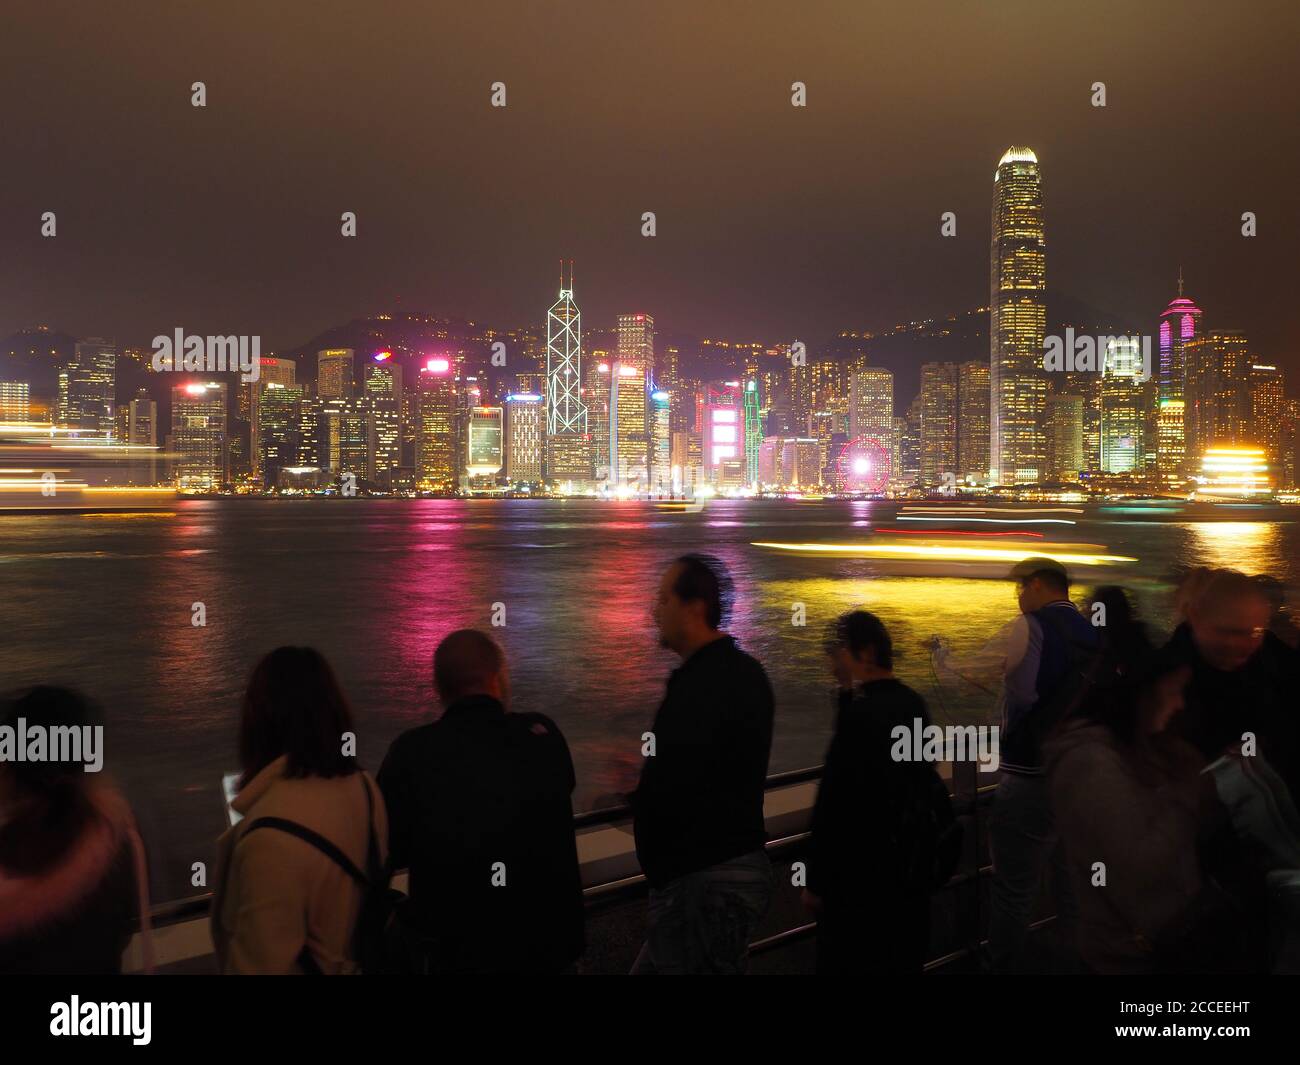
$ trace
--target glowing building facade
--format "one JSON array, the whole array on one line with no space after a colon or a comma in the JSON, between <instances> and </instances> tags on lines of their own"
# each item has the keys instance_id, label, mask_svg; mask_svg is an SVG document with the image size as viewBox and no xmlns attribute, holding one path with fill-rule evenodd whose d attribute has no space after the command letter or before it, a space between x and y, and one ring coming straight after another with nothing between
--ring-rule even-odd
<instances>
[{"instance_id":1,"label":"glowing building facade","mask_svg":"<svg viewBox=\"0 0 1300 1065\"><path fill-rule=\"evenodd\" d=\"M1210 442L1204 431L1203 416L1197 406L1201 389L1195 386L1193 397L1188 397L1188 348L1199 338L1201 310L1183 295L1183 281L1180 273L1177 296L1160 316L1157 412L1156 470L1160 480L1167 482L1181 482L1188 473L1189 443L1193 462ZM1191 440L1188 433L1189 415L1191 424Z\"/></svg>"},{"instance_id":2,"label":"glowing building facade","mask_svg":"<svg viewBox=\"0 0 1300 1065\"><path fill-rule=\"evenodd\" d=\"M541 483L543 476L543 442L544 436L543 397L536 393L514 393L505 398L505 418L506 438L505 457L507 482L512 485Z\"/></svg>"},{"instance_id":3,"label":"glowing building facade","mask_svg":"<svg viewBox=\"0 0 1300 1065\"><path fill-rule=\"evenodd\" d=\"M227 480L227 385L223 382L191 382L174 386L172 390L172 410L169 449L172 455L172 480L181 490L212 491Z\"/></svg>"},{"instance_id":4,"label":"glowing building facade","mask_svg":"<svg viewBox=\"0 0 1300 1065\"><path fill-rule=\"evenodd\" d=\"M559 296L548 312L547 327L546 403L547 475L552 480L568 483L589 481L592 475L591 443L588 434L588 414L582 399L581 352L581 314L574 300L572 269L570 265L570 279L566 287L562 269Z\"/></svg>"},{"instance_id":5,"label":"glowing building facade","mask_svg":"<svg viewBox=\"0 0 1300 1065\"><path fill-rule=\"evenodd\" d=\"M1035 482L1041 478L1046 459L1044 429L1047 383L1042 367L1046 322L1046 246L1040 172L1035 152L1025 147L1010 147L1000 160L995 175L991 244L990 347L990 476L993 483L1006 485Z\"/></svg>"},{"instance_id":6,"label":"glowing building facade","mask_svg":"<svg viewBox=\"0 0 1300 1065\"><path fill-rule=\"evenodd\" d=\"M1145 468L1146 414L1144 405L1145 387L1140 378L1143 371L1141 351L1137 337L1116 337L1108 341L1101 384L1100 470L1106 474L1133 474Z\"/></svg>"}]
</instances>

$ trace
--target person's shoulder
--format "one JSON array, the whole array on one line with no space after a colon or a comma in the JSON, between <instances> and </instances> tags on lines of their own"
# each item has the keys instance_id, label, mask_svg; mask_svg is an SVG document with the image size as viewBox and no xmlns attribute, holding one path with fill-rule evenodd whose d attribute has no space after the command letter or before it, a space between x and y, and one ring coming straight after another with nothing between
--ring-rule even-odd
<instances>
[{"instance_id":1,"label":"person's shoulder","mask_svg":"<svg viewBox=\"0 0 1300 1065\"><path fill-rule=\"evenodd\" d=\"M384 759L382 772L391 773L394 769L405 767L410 763L423 757L432 747L437 745L441 733L436 722L429 722L401 732L391 743Z\"/></svg>"},{"instance_id":2,"label":"person's shoulder","mask_svg":"<svg viewBox=\"0 0 1300 1065\"><path fill-rule=\"evenodd\" d=\"M565 739L561 730L553 719L539 712L527 712L511 711L506 716L507 728L517 736L545 741L565 743Z\"/></svg>"},{"instance_id":3,"label":"person's shoulder","mask_svg":"<svg viewBox=\"0 0 1300 1065\"><path fill-rule=\"evenodd\" d=\"M765 669L760 661L733 641L727 653L730 659L729 670L755 681L766 685L770 683Z\"/></svg>"}]
</instances>

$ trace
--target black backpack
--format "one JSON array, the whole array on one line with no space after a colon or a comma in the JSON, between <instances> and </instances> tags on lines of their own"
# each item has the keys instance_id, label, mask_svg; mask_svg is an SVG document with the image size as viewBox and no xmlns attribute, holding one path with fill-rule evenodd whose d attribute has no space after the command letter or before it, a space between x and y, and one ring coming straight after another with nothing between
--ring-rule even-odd
<instances>
[{"instance_id":1,"label":"black backpack","mask_svg":"<svg viewBox=\"0 0 1300 1065\"><path fill-rule=\"evenodd\" d=\"M373 802L370 786L363 773L362 782L366 797L369 834L367 849L367 870L364 874L333 842L299 823L278 817L260 817L245 829L244 834L264 828L272 828L287 833L311 845L331 860L359 885L363 893L362 903L353 934L353 952L363 973L385 973L404 968L400 911L407 897L389 886L389 876L381 859L374 825ZM321 968L304 944L298 960L305 974L321 975Z\"/></svg>"},{"instance_id":2,"label":"black backpack","mask_svg":"<svg viewBox=\"0 0 1300 1065\"><path fill-rule=\"evenodd\" d=\"M898 846L904 887L929 893L943 887L955 872L962 857L964 831L954 812L948 788L932 763L925 762L910 766L915 772L900 811Z\"/></svg>"},{"instance_id":3,"label":"black backpack","mask_svg":"<svg viewBox=\"0 0 1300 1065\"><path fill-rule=\"evenodd\" d=\"M1099 639L1094 643L1087 643L1077 638L1052 610L1044 609L1033 614L1042 622L1046 622L1062 640L1067 652L1066 670L1060 682L1047 698L1040 701L1026 722L1026 727L1033 736L1036 749L1041 751L1043 743L1052 736L1061 725L1078 711L1086 699L1096 688L1114 683L1121 673L1119 659L1106 640Z\"/></svg>"}]
</instances>

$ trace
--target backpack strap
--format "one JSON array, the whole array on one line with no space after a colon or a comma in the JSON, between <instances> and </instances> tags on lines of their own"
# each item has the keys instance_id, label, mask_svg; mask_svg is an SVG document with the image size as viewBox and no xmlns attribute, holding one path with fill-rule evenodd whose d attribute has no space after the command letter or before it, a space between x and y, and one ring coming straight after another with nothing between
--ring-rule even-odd
<instances>
[{"instance_id":1,"label":"backpack strap","mask_svg":"<svg viewBox=\"0 0 1300 1065\"><path fill-rule=\"evenodd\" d=\"M264 828L272 828L293 836L307 843L325 855L363 888L369 887L369 882L364 873L333 843L318 833L296 822L277 817L259 817L241 835L241 839L249 833Z\"/></svg>"}]
</instances>

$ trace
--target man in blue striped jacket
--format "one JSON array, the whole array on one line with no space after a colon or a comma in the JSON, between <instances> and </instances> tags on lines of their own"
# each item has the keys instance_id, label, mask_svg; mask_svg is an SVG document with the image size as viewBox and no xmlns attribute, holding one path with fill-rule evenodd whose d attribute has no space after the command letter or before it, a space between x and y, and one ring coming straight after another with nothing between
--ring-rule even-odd
<instances>
[{"instance_id":1,"label":"man in blue striped jacket","mask_svg":"<svg viewBox=\"0 0 1300 1065\"><path fill-rule=\"evenodd\" d=\"M978 673L994 666L1000 674L1000 781L989 823L989 839L994 869L989 930L989 960L995 971L1013 971L1021 966L1021 956L1044 871L1051 868L1055 909L1063 943L1069 943L1074 931L1075 907L1051 814L1041 752L1042 742L1082 691L1100 642L1096 627L1070 602L1068 571L1054 559L1039 557L1022 560L1010 573L1017 585L1020 614L986 649L959 660L941 643L934 644L935 665L977 683Z\"/></svg>"}]
</instances>

